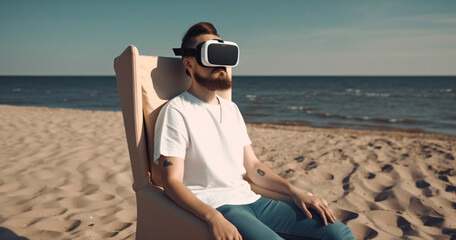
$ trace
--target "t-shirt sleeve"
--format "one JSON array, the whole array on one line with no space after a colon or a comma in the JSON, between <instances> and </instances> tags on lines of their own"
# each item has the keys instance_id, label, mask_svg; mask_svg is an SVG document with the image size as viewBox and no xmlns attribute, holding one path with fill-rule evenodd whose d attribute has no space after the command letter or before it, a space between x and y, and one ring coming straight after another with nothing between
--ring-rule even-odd
<instances>
[{"instance_id":1,"label":"t-shirt sleeve","mask_svg":"<svg viewBox=\"0 0 456 240\"><path fill-rule=\"evenodd\" d=\"M179 111L171 107L165 106L160 112L157 121L155 130L154 141L154 162L158 165L158 160L161 155L166 156L174 157L185 158L185 156L188 140L188 132L183 117Z\"/></svg>"},{"instance_id":2,"label":"t-shirt sleeve","mask_svg":"<svg viewBox=\"0 0 456 240\"><path fill-rule=\"evenodd\" d=\"M240 139L242 146L246 146L251 144L252 143L248 135L247 128L244 120L240 111L237 106L238 105L235 105L236 111L238 116L237 116L239 123L237 124L241 127L239 128L240 134Z\"/></svg>"}]
</instances>

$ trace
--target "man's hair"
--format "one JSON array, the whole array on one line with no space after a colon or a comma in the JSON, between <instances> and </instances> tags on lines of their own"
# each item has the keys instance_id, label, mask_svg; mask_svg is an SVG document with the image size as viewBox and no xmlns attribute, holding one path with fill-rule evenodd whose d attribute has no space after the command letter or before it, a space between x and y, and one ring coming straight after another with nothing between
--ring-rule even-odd
<instances>
[{"instance_id":1,"label":"man's hair","mask_svg":"<svg viewBox=\"0 0 456 240\"><path fill-rule=\"evenodd\" d=\"M205 34L211 34L219 36L216 29L215 28L211 23L207 22L200 22L190 27L182 39L182 47L190 48L195 47L196 41L195 43L195 38L200 35Z\"/></svg>"},{"instance_id":2,"label":"man's hair","mask_svg":"<svg viewBox=\"0 0 456 240\"><path fill-rule=\"evenodd\" d=\"M182 39L181 47L184 48L191 48L195 47L196 41L196 37L203 34L211 34L219 36L216 29L215 28L211 23L207 22L200 22L190 27ZM190 74L186 68L186 73L189 77L191 75ZM183 55L182 58L184 57Z\"/></svg>"}]
</instances>

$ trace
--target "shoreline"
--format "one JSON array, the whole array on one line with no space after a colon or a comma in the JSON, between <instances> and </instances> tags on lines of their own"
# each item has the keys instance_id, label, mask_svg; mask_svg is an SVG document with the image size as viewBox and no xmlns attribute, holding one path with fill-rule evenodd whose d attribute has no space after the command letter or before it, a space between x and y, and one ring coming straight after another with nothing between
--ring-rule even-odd
<instances>
[{"instance_id":1,"label":"shoreline","mask_svg":"<svg viewBox=\"0 0 456 240\"><path fill-rule=\"evenodd\" d=\"M353 231L357 239L389 239L408 238L431 239L449 239L456 234L456 136L437 134L400 132L396 131L319 128L304 126L286 126L275 124L257 124L247 123L247 128L257 157L265 164L294 185L328 201L338 220L348 225ZM0 197L0 238L57 239L134 239L136 227L136 203L135 194L131 187L132 175L121 111L105 111L0 105Z\"/></svg>"},{"instance_id":2,"label":"shoreline","mask_svg":"<svg viewBox=\"0 0 456 240\"><path fill-rule=\"evenodd\" d=\"M301 125L294 125L275 123L246 123L247 126L262 128L280 129L293 131L308 132L312 131L321 132L331 132L361 134L366 134L366 133L378 135L389 136L400 136L416 138L422 137L426 137L438 139L443 140L456 140L456 135L445 134L441 133L425 132L419 132L409 131L402 129L364 129L342 128L338 128L320 127Z\"/></svg>"},{"instance_id":3,"label":"shoreline","mask_svg":"<svg viewBox=\"0 0 456 240\"><path fill-rule=\"evenodd\" d=\"M314 130L322 129L327 130L338 130L358 132L359 131L363 132L364 131L371 132L389 134L387 133L398 134L416 134L420 136L433 136L437 137L439 136L452 138L456 138L456 135L433 132L427 132L422 129L410 128L400 128L390 127L383 125L377 125L381 128L364 129L358 128L336 127L318 126L313 126L308 122L303 120L301 121L293 121L270 123L246 122L246 125L268 127L274 128L278 128L282 127L297 130L301 129L302 130L308 128ZM24 108L35 108L39 109L41 108L45 109L66 110L84 111L97 112L121 112L121 110L99 110L81 109L69 108L55 107L33 106L24 106L5 104L0 104L0 107L5 106ZM358 126L364 126L363 124Z\"/></svg>"}]
</instances>

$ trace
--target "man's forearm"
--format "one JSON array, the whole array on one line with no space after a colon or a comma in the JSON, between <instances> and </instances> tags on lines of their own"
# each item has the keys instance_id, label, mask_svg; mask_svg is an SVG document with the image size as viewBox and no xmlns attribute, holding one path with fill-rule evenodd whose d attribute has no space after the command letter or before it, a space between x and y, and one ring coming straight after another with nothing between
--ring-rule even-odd
<instances>
[{"instance_id":1,"label":"man's forearm","mask_svg":"<svg viewBox=\"0 0 456 240\"><path fill-rule=\"evenodd\" d=\"M195 196L182 182L176 181L168 181L164 183L164 188L165 194L181 207L190 212L199 218L208 223L213 217L215 215L219 214L219 212L213 208L204 203Z\"/></svg>"},{"instance_id":2,"label":"man's forearm","mask_svg":"<svg viewBox=\"0 0 456 240\"><path fill-rule=\"evenodd\" d=\"M257 162L251 170L247 174L248 178L254 183L259 186L268 190L280 193L291 196L297 191L299 191L299 189L295 187L278 175L273 171L261 162Z\"/></svg>"}]
</instances>

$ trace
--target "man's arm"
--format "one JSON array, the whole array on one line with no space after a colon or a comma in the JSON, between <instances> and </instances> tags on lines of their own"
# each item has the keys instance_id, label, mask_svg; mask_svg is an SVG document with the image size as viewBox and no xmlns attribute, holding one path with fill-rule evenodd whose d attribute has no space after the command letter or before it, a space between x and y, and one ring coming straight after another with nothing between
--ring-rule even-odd
<instances>
[{"instance_id":1,"label":"man's arm","mask_svg":"<svg viewBox=\"0 0 456 240\"><path fill-rule=\"evenodd\" d=\"M301 208L308 218L312 218L311 214L308 210L309 207L317 211L321 216L327 226L327 219L332 222L336 221L334 215L325 201L315 197L311 194L307 194L300 189L294 186L278 175L265 165L259 161L254 152L250 144L244 147L244 166L246 170L247 176L251 181L257 185L266 189L287 195L291 197L296 205Z\"/></svg>"},{"instance_id":2,"label":"man's arm","mask_svg":"<svg viewBox=\"0 0 456 240\"><path fill-rule=\"evenodd\" d=\"M165 194L181 207L190 212L207 223L212 235L216 239L242 239L242 238L235 226L225 219L221 213L201 201L183 184L184 168L184 159L175 157L167 157L161 156L159 160L159 165L162 177Z\"/></svg>"}]
</instances>

